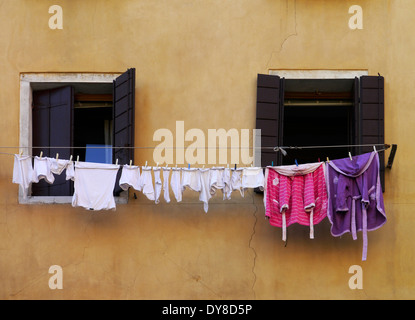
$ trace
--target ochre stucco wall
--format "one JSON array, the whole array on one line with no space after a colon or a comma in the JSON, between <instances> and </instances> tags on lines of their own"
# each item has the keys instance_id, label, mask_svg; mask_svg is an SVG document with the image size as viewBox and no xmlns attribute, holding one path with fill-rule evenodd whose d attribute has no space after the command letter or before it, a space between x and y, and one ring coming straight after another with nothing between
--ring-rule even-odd
<instances>
[{"instance_id":1,"label":"ochre stucco wall","mask_svg":"<svg viewBox=\"0 0 415 320\"><path fill-rule=\"evenodd\" d=\"M414 50L415 4L411 1L365 0L356 1L332 0L227 0L171 0L167 1L143 0L115 1L106 0L14 1L2 0L0 26L0 129L0 146L19 146L19 77L22 72L122 72L131 67L136 67L136 146L155 146L152 133L161 127L175 131L176 120L184 120L186 129L198 128L206 132L211 128L254 129L255 123L256 75L274 69L364 69L371 75L379 73L385 77L385 141L399 146L392 170L386 170L385 204L388 221L381 229L369 233L368 261L361 262L362 240L353 241L350 235L332 238L328 219L315 227L316 240L308 239L308 229L297 225L289 228L287 247L281 240L281 230L270 226L264 218L262 196L249 192L243 198L235 192L231 201L222 201L220 192L210 203L209 212L205 214L201 203L191 191L186 191L183 202L155 205L139 193L125 205L118 205L116 212L91 212L69 205L18 205L18 186L12 183L13 158L8 155L0 155L0 299L383 299L411 299L415 297L414 240L415 174L411 164L415 154L413 146L415 89L413 90L415 62L411 54ZM363 7L364 30L350 30L348 8L355 3ZM54 4L63 6L63 30L50 30L48 7ZM50 265L60 265L63 269L63 290L51 290L48 285ZM363 290L351 290L348 285L350 265L360 265L363 269ZM152 148L136 151L135 164L152 163ZM0 149L5 152L19 152L15 149Z\"/></svg>"}]
</instances>

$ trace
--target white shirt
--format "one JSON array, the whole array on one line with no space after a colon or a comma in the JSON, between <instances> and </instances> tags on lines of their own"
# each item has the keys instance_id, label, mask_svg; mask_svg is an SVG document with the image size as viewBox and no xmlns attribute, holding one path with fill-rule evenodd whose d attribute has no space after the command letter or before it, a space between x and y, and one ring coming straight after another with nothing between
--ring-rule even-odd
<instances>
[{"instance_id":1,"label":"white shirt","mask_svg":"<svg viewBox=\"0 0 415 320\"><path fill-rule=\"evenodd\" d=\"M120 166L118 165L97 163L83 162L78 162L75 164L74 183L74 194L72 200L72 206L76 207L79 206L91 210L102 210L115 209L116 206L113 194L117 173Z\"/></svg>"}]
</instances>

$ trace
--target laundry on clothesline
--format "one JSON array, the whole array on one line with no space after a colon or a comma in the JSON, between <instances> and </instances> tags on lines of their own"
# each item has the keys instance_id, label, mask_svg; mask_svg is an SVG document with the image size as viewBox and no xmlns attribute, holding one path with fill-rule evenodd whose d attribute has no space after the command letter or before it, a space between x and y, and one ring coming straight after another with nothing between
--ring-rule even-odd
<instances>
[{"instance_id":1,"label":"laundry on clothesline","mask_svg":"<svg viewBox=\"0 0 415 320\"><path fill-rule=\"evenodd\" d=\"M310 227L310 239L314 239L314 225L319 223L326 217L328 201L325 182L324 169L324 162L317 163L274 167L267 168L265 173L266 181L266 186L264 192L265 215L269 218L269 224L282 228L282 239L286 242L286 233L287 227L294 223L298 223Z\"/></svg>"},{"instance_id":2,"label":"laundry on clothesline","mask_svg":"<svg viewBox=\"0 0 415 320\"><path fill-rule=\"evenodd\" d=\"M82 207L89 210L107 210L116 208L113 193L117 172L121 170L119 185L124 192L130 188L143 193L148 200L160 203L162 190L165 203L170 203L170 187L177 202L181 202L184 191L188 189L199 193L199 199L203 204L204 211L208 213L208 202L216 194L217 190L222 190L223 200L230 199L233 191L239 190L242 196L247 188L264 188L264 171L260 168L250 167L247 171L243 168L231 169L223 167L201 168L189 168L140 166L96 163L57 159L48 157L41 157L35 156L32 164L32 156L15 155L13 174L13 182L21 186L24 197L28 196L30 184L37 183L42 179L46 180L49 184L53 184L56 175L60 175L66 170L66 180L74 180L74 192L71 206Z\"/></svg>"},{"instance_id":3,"label":"laundry on clothesline","mask_svg":"<svg viewBox=\"0 0 415 320\"><path fill-rule=\"evenodd\" d=\"M380 228L386 221L380 177L379 154L375 151L356 156L309 164L273 167L267 167L265 171L265 179L264 198L265 214L271 225L282 228L282 236L284 241L286 240L287 226L296 223L310 226L310 238L314 239L314 225L318 224L327 216L331 224L331 234L336 237L351 232L353 240L357 240L357 232L361 231L363 235L362 261L367 259L367 245L368 241L367 232Z\"/></svg>"},{"instance_id":4,"label":"laundry on clothesline","mask_svg":"<svg viewBox=\"0 0 415 320\"><path fill-rule=\"evenodd\" d=\"M331 235L337 237L350 232L353 239L357 240L357 232L361 231L363 235L362 260L366 260L368 241L367 232L380 228L386 221L386 217L380 178L379 154L375 151L356 156L322 162L284 166L250 167L228 168L230 167L195 168L161 167L127 165L92 163L43 157L14 154L13 183L20 185L24 198L28 196L30 185L43 179L50 184L54 183L54 175L61 175L66 169L66 180L74 180L74 193L72 199L72 206L93 210L103 210L116 209L113 192L118 171L122 170L119 182L120 187L124 190L131 188L142 193L150 200L157 204L161 202L161 192L166 203L170 203L170 188L177 203L181 202L183 194L187 189L199 193L199 199L202 203L204 212L208 212L210 199L221 189L224 200L230 200L233 192L238 191L243 198L247 189L256 188L264 191L263 201L265 209L265 216L271 225L282 229L282 240L287 241L287 227L296 223L309 227L309 238L314 239L314 226L327 217L331 224Z\"/></svg>"},{"instance_id":5,"label":"laundry on clothesline","mask_svg":"<svg viewBox=\"0 0 415 320\"><path fill-rule=\"evenodd\" d=\"M362 260L365 261L367 257L368 236L367 235L368 231L376 230L386 223L386 218L379 172L379 157L376 152L372 152L353 157L352 160L348 158L333 160L328 163L326 167L327 174L326 177L329 203L328 208L328 217L332 225L331 230L331 234L336 237L351 232L354 240L356 240L358 231L362 231L363 241Z\"/></svg>"}]
</instances>

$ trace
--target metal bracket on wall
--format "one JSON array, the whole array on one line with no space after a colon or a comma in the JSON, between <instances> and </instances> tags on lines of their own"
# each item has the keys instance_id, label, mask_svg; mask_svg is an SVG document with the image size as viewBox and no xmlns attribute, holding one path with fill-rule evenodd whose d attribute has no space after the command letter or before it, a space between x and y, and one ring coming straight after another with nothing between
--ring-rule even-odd
<instances>
[{"instance_id":1,"label":"metal bracket on wall","mask_svg":"<svg viewBox=\"0 0 415 320\"><path fill-rule=\"evenodd\" d=\"M392 144L392 147L391 152L389 156L388 161L386 168L387 168L391 169L392 167L392 166L395 156L397 148L397 145L396 144Z\"/></svg>"}]
</instances>

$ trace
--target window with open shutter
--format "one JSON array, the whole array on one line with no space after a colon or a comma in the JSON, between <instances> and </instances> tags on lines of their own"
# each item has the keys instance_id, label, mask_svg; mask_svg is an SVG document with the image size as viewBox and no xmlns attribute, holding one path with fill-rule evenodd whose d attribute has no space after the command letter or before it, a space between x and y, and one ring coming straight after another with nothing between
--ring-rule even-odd
<instances>
[{"instance_id":1,"label":"window with open shutter","mask_svg":"<svg viewBox=\"0 0 415 320\"><path fill-rule=\"evenodd\" d=\"M113 125L114 131L113 142L114 146L113 151L113 161L118 160L120 164L127 164L130 160L134 160L134 125L135 91L135 68L131 68L114 80L113 87ZM122 190L116 182L115 194L119 194ZM118 174L118 182L121 174L121 169Z\"/></svg>"},{"instance_id":2,"label":"window with open shutter","mask_svg":"<svg viewBox=\"0 0 415 320\"><path fill-rule=\"evenodd\" d=\"M72 145L73 106L73 100L74 94L72 86L68 86L60 88L47 90L33 91L32 125L33 131L33 155L40 155L41 151L45 157L55 157L58 152L61 159L69 159L72 150L67 147ZM55 182L51 185L42 180L38 183L32 185L32 195L39 196L69 196L72 192L72 186L71 182L66 180L64 175L55 176ZM35 148L37 147L57 147L55 148Z\"/></svg>"},{"instance_id":3,"label":"window with open shutter","mask_svg":"<svg viewBox=\"0 0 415 320\"><path fill-rule=\"evenodd\" d=\"M384 144L384 79L380 76L364 76L348 79L286 79L273 75L258 75L257 83L256 128L261 130L261 143L263 148L261 154L261 166L271 165L294 164L294 160L298 159L298 163L313 162L321 160L347 157L347 151L357 154L371 152L375 144ZM342 145L365 145L371 145L367 147L321 148L299 150L295 149L288 150L288 156L283 158L282 153L273 151L271 147L280 146L319 146ZM380 171L382 186L384 190L384 153L380 157Z\"/></svg>"}]
</instances>

